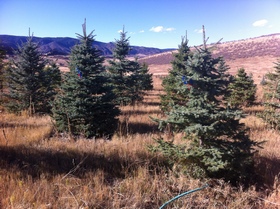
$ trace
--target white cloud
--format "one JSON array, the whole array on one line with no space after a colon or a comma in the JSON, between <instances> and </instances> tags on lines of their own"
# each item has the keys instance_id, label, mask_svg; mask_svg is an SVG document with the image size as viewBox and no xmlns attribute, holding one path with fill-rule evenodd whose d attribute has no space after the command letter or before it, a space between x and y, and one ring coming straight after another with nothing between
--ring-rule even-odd
<instances>
[{"instance_id":1,"label":"white cloud","mask_svg":"<svg viewBox=\"0 0 280 209\"><path fill-rule=\"evenodd\" d=\"M203 29L195 29L194 32L199 33L203 33Z\"/></svg>"},{"instance_id":2,"label":"white cloud","mask_svg":"<svg viewBox=\"0 0 280 209\"><path fill-rule=\"evenodd\" d=\"M144 30L140 30L139 33L144 33L145 31Z\"/></svg>"},{"instance_id":3,"label":"white cloud","mask_svg":"<svg viewBox=\"0 0 280 209\"><path fill-rule=\"evenodd\" d=\"M155 26L157 27L152 27L149 31L155 32L159 33L157 32L170 32L175 30L176 29L171 27L169 28L165 28L162 26Z\"/></svg>"},{"instance_id":4,"label":"white cloud","mask_svg":"<svg viewBox=\"0 0 280 209\"><path fill-rule=\"evenodd\" d=\"M164 30L170 32L175 30L175 28L167 28Z\"/></svg>"},{"instance_id":5,"label":"white cloud","mask_svg":"<svg viewBox=\"0 0 280 209\"><path fill-rule=\"evenodd\" d=\"M262 19L262 20L255 21L253 24L254 27L261 27L265 26L268 22L266 19Z\"/></svg>"},{"instance_id":6,"label":"white cloud","mask_svg":"<svg viewBox=\"0 0 280 209\"><path fill-rule=\"evenodd\" d=\"M152 27L150 30L150 31L155 32L162 32L164 28L162 27L164 26L158 26L156 27Z\"/></svg>"},{"instance_id":7,"label":"white cloud","mask_svg":"<svg viewBox=\"0 0 280 209\"><path fill-rule=\"evenodd\" d=\"M119 30L116 32L120 33L124 31L123 30Z\"/></svg>"}]
</instances>

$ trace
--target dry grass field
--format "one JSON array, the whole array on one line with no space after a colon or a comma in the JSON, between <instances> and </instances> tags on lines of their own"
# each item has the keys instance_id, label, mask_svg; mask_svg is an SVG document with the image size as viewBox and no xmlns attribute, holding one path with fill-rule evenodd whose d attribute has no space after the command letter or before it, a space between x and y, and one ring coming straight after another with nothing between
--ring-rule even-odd
<instances>
[{"instance_id":1,"label":"dry grass field","mask_svg":"<svg viewBox=\"0 0 280 209\"><path fill-rule=\"evenodd\" d=\"M156 209L175 196L187 191L200 187L208 183L210 187L179 199L169 204L165 209L194 208L227 208L232 209L249 208L260 209L258 208L275 209L280 208L280 135L278 131L269 129L263 121L255 116L257 112L263 111L263 106L256 106L244 109L247 116L242 120L250 129L249 135L253 140L266 142L255 157L257 178L254 185L247 188L241 186L233 187L228 183L221 180L194 179L180 172L180 167L169 165L168 161L159 154L149 152L147 147L155 143L154 139L161 137L168 139L168 135L159 131L156 124L149 117L163 117L159 107L160 100L159 95L163 93L161 86L161 77L168 74L168 70L171 66L172 52L165 53L140 59L149 64L150 71L154 76L154 90L147 93L143 102L133 106L121 107L122 112L117 132L110 141L102 139L88 140L81 138L73 141L65 134L58 134L55 129L49 116L28 117L24 113L20 116L9 114L0 108L0 208L7 209L78 209ZM259 84L262 78L267 72L272 71L279 52L280 34L270 36L220 44L216 56L221 52L230 68L230 73L234 75L240 67L244 67L247 73L252 73L255 83ZM53 56L49 58L57 63L62 71L68 71L67 56ZM262 89L258 85L258 99L262 99Z\"/></svg>"},{"instance_id":2,"label":"dry grass field","mask_svg":"<svg viewBox=\"0 0 280 209\"><path fill-rule=\"evenodd\" d=\"M2 111L0 115L0 208L7 209L26 209L32 208L36 209L61 208L121 209L156 209L175 196L186 191L200 187L207 183L212 186L205 189L179 199L166 206L167 209L192 208L229 208L233 209L248 208L263 208L272 209L280 208L280 133L267 128L263 122L253 114L263 109L258 106L244 110L249 115L242 120L250 129L250 136L257 141L267 140L255 159L256 163L256 172L260 177L256 184L246 189L241 186L235 188L221 180L212 181L207 179L197 180L182 174L177 166L170 167L167 161L160 154L152 154L147 150L147 146L154 143L154 138L161 136L167 138L166 134L159 132L155 123L149 117L162 117L159 108L159 96L162 92L160 78L154 77L154 90L147 93L144 102L135 106L123 107L118 130L111 141L101 139L91 140L80 138L75 141L70 141L67 135L57 134L49 117L43 116L30 118L25 115L15 116Z\"/></svg>"},{"instance_id":3,"label":"dry grass field","mask_svg":"<svg viewBox=\"0 0 280 209\"><path fill-rule=\"evenodd\" d=\"M240 58L233 60L226 60L226 63L229 67L229 73L233 75L235 75L240 68L244 68L247 74L252 74L254 80L256 84L260 84L261 81L263 77L266 73L271 72L275 69L272 68L276 65L274 64L277 60L277 58L272 56L264 56L260 57L258 56L256 57ZM163 75L163 76L168 74L168 70L172 68L171 64L152 64L150 65L149 66L150 72L154 75L159 75L157 76Z\"/></svg>"}]
</instances>

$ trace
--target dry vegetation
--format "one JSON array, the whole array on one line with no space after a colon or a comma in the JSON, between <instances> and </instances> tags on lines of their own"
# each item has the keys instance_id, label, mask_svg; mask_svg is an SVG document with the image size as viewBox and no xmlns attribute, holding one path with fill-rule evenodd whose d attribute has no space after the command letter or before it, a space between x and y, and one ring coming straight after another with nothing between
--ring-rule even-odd
<instances>
[{"instance_id":1,"label":"dry vegetation","mask_svg":"<svg viewBox=\"0 0 280 209\"><path fill-rule=\"evenodd\" d=\"M223 56L230 68L230 73L235 74L239 68L244 68L248 74L252 73L254 79L257 85L259 84L265 74L273 69L274 64L280 56L280 34L272 34L270 35L253 38L235 41L223 42L217 45L213 49L213 56ZM177 51L167 52L145 57L138 60L141 62L145 62L149 64L150 71L155 75L168 75L168 69L171 69L171 65L170 62L173 58L172 52L173 53ZM211 44L208 46L212 47L215 45Z\"/></svg>"},{"instance_id":2,"label":"dry vegetation","mask_svg":"<svg viewBox=\"0 0 280 209\"><path fill-rule=\"evenodd\" d=\"M257 173L260 177L256 184L246 189L241 186L237 188L231 187L227 182L219 181L196 180L182 174L177 166L170 167L167 161L158 154L152 154L147 150L147 146L154 143L154 138L165 134L158 132L156 124L150 120L149 116L161 117L158 95L162 93L160 86L161 80L154 77L155 90L148 92L143 103L132 107L123 107L118 131L111 141L101 139L95 140L86 140L82 138L72 141L65 135L57 135L50 118L46 116L37 117L17 116L1 112L0 155L0 208L12 209L33 208L83 208L102 209L106 208L141 209L152 209L159 208L164 202L181 193L201 186L208 182L213 186L203 190L181 198L169 204L166 208L280 208L280 136L278 132L268 129L262 121L254 116L255 112L262 111L262 107L257 107L246 109L248 115L243 122L251 128L250 135L254 140L267 140L256 158L257 166Z\"/></svg>"}]
</instances>

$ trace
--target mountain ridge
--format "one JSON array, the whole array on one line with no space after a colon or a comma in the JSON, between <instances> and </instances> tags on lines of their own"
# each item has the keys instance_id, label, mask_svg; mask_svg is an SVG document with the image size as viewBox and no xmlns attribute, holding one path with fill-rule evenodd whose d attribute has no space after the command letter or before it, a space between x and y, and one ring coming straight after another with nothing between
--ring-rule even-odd
<instances>
[{"instance_id":1,"label":"mountain ridge","mask_svg":"<svg viewBox=\"0 0 280 209\"><path fill-rule=\"evenodd\" d=\"M212 54L215 57L223 56L228 66L230 67L229 72L234 75L241 68L245 68L247 73L252 74L256 83L259 83L265 74L274 70L274 66L278 59L280 59L280 33L271 34L245 39L222 42L218 44L207 44L207 46L211 48ZM173 53L177 53L177 49L160 49L148 47L137 47L133 46L132 49L131 57L139 57L138 61L141 63L145 63L149 65L149 72L156 76L164 76L168 74L172 66L170 62L174 59ZM58 37L56 38L40 38L38 43L41 44L42 51L47 51L46 55L51 60L55 61L62 71L69 71L68 64L69 54L71 50L71 47L78 43L78 39L65 37L63 38ZM2 50L4 45L10 50L17 48L17 44L21 44L23 37L26 42L27 36L13 36L7 35L5 45L2 38L5 35L0 35L0 43ZM106 59L111 59L114 46L114 42L104 43L103 42L98 46L99 42L95 40L96 47L101 50ZM192 50L196 50L195 47L190 46ZM44 39L44 42L40 42L43 39Z\"/></svg>"},{"instance_id":2,"label":"mountain ridge","mask_svg":"<svg viewBox=\"0 0 280 209\"><path fill-rule=\"evenodd\" d=\"M231 41L223 42L216 44L211 43L206 45L209 47L213 47L212 52L213 50L213 56L222 56L226 60L234 60L243 58L258 57L265 56L280 57L280 33L275 33L277 34L272 34L256 37L245 39ZM149 56L139 59L139 61L144 62L150 65L162 65L169 64L173 59L173 53L178 50L173 51L169 51ZM190 47L194 50L196 48Z\"/></svg>"},{"instance_id":3,"label":"mountain ridge","mask_svg":"<svg viewBox=\"0 0 280 209\"><path fill-rule=\"evenodd\" d=\"M34 42L39 43L39 49L43 54L50 55L70 55L71 49L75 44L79 43L79 40L75 38L65 37L37 37L33 37ZM17 44L21 44L26 42L28 37L26 36L4 35L0 35L0 44L3 49L8 53L6 54L12 55L14 50L17 49ZM175 49L161 49L152 47L136 46L131 46L130 56L136 56L134 55L142 56L146 56L166 52ZM112 42L106 43L98 41L94 41L93 46L100 50L104 56L109 57L113 55L113 50L116 45Z\"/></svg>"}]
</instances>

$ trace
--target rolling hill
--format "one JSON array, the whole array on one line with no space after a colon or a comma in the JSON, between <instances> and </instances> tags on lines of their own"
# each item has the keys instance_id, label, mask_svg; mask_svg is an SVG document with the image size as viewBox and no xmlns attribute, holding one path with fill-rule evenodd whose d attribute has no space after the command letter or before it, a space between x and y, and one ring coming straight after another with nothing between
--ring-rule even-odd
<instances>
[{"instance_id":1,"label":"rolling hill","mask_svg":"<svg viewBox=\"0 0 280 209\"><path fill-rule=\"evenodd\" d=\"M274 64L280 57L280 33L276 34L273 34L252 38L241 40L227 42L223 42L218 44L210 44L207 46L212 47L213 56L223 56L230 69L230 73L235 74L239 68L245 68L246 72L252 73L254 79L257 83L261 80L263 75L268 72L273 70ZM149 64L150 70L153 74L158 75L166 75L171 67L170 63L173 58L173 53L177 53L175 49L174 51L170 51L159 54L149 56L139 59L140 62L144 62ZM196 50L193 46L191 50Z\"/></svg>"},{"instance_id":2,"label":"rolling hill","mask_svg":"<svg viewBox=\"0 0 280 209\"><path fill-rule=\"evenodd\" d=\"M275 63L280 57L280 33L276 34L272 34L263 36L240 40L226 42L222 42L218 44L209 44L208 46L212 48L213 56L223 56L230 68L229 72L235 74L239 68L244 68L247 73L251 73L256 83L260 82L264 74L274 70ZM139 62L146 63L149 65L150 72L156 75L166 75L171 67L170 61L171 62L176 49L160 49L148 47L133 46L130 55L139 57ZM67 64L68 56L73 46L79 41L73 38L45 38L33 37L35 42L37 42L40 46L40 50L50 58L56 61L60 67L61 70L68 70ZM22 36L0 35L0 45L10 54L16 49L18 44L26 41L27 37ZM112 56L114 46L114 42L106 43L95 41L94 46L101 50L104 56L108 58ZM196 50L193 46L191 50Z\"/></svg>"},{"instance_id":3,"label":"rolling hill","mask_svg":"<svg viewBox=\"0 0 280 209\"><path fill-rule=\"evenodd\" d=\"M49 38L50 37L43 38L37 37L33 37L34 42L38 43L40 48L41 52L47 55L69 55L72 47L79 42L78 39L65 37ZM7 53L11 55L16 48L17 50L17 46L27 41L27 37L25 36L0 35L0 45ZM143 56L151 55L168 51L173 49L161 49L149 47L135 46L131 46L130 55L136 55L140 57ZM114 43L112 42L107 43L96 41L93 44L96 48L102 51L103 55L108 57L112 56L114 47Z\"/></svg>"}]
</instances>

